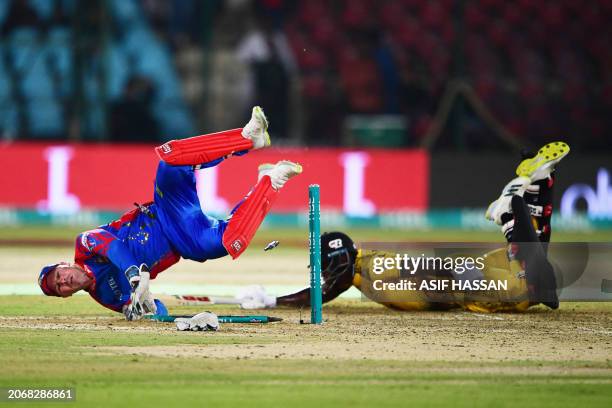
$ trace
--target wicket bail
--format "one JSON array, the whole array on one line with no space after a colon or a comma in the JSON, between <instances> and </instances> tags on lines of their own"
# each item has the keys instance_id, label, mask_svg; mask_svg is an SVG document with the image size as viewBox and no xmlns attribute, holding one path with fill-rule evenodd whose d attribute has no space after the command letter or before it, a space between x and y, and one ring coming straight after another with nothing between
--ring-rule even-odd
<instances>
[{"instance_id":1,"label":"wicket bail","mask_svg":"<svg viewBox=\"0 0 612 408\"><path fill-rule=\"evenodd\" d=\"M322 324L322 301L321 278L321 257L320 234L320 189L319 185L314 184L309 186L309 241L310 263L310 291L311 313L311 324Z\"/></svg>"}]
</instances>

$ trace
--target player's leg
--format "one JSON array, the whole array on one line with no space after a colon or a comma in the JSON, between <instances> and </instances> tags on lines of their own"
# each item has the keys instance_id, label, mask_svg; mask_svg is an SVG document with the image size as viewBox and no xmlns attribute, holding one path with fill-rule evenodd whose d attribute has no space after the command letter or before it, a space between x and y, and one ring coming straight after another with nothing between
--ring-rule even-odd
<instances>
[{"instance_id":1,"label":"player's leg","mask_svg":"<svg viewBox=\"0 0 612 408\"><path fill-rule=\"evenodd\" d=\"M207 216L202 212L197 194L195 174L192 166L172 166L160 160L156 176L155 183L154 200L158 208L155 219L162 224L163 231L176 250L180 253L183 258L201 261L227 255L226 251L220 243L220 239L215 240L214 235L223 233L214 229L223 228L218 220ZM201 241L206 241L206 245L202 245ZM200 239L203 234L207 239ZM208 235L212 235L212 239L209 239Z\"/></svg>"},{"instance_id":2,"label":"player's leg","mask_svg":"<svg viewBox=\"0 0 612 408\"><path fill-rule=\"evenodd\" d=\"M240 128L178 140L173 140L165 143L155 149L160 159L171 165L189 165L193 166L212 162L221 158L255 149L266 147L271 144L268 132L268 122L261 108L257 106L253 108L251 118L244 128Z\"/></svg>"},{"instance_id":3,"label":"player's leg","mask_svg":"<svg viewBox=\"0 0 612 408\"><path fill-rule=\"evenodd\" d=\"M516 173L519 177L511 181L504 189L500 198L492 203L487 210L486 217L501 225L505 236L510 242L514 223L510 204L510 200L514 194L524 197L536 225L536 230L541 242L549 242L551 233L550 221L552 213L552 203L555 165L569 153L570 149L565 142L552 142L542 147L537 154L523 153L524 158L517 168ZM527 179L531 180L526 186Z\"/></svg>"},{"instance_id":4,"label":"player's leg","mask_svg":"<svg viewBox=\"0 0 612 408\"><path fill-rule=\"evenodd\" d=\"M555 173L553 170L548 176L538 180L533 180L531 185L528 186L524 195L525 201L529 208L532 217L535 223L536 230L541 242L546 243L550 242L552 232L551 225L551 219L553 211L553 202L555 177Z\"/></svg>"},{"instance_id":5,"label":"player's leg","mask_svg":"<svg viewBox=\"0 0 612 408\"><path fill-rule=\"evenodd\" d=\"M301 166L292 162L282 161L273 166L263 165L259 174L259 181L247 196L235 208L229 221L218 220L207 216L202 212L197 194L193 166L173 166L161 161L158 167L155 184L155 202L158 206L157 218L163 225L164 232L183 258L199 261L218 258L229 254L236 259L246 248L269 210L279 190L289 179L302 171Z\"/></svg>"},{"instance_id":6,"label":"player's leg","mask_svg":"<svg viewBox=\"0 0 612 408\"><path fill-rule=\"evenodd\" d=\"M515 258L524 263L525 274L529 290L530 300L542 303L554 309L558 308L559 303L556 292L557 284L553 268L547 258L546 252L534 227L529 209L523 197L516 195L511 198L511 203L514 225L512 233L510 238L513 246L512 251Z\"/></svg>"},{"instance_id":7,"label":"player's leg","mask_svg":"<svg viewBox=\"0 0 612 408\"><path fill-rule=\"evenodd\" d=\"M507 239L510 241L514 223L511 204L512 198L516 195L522 197L528 187L531 183L531 180L527 177L517 177L509 182L503 189L500 197L489 205L485 215L486 218L493 221L502 227L502 231Z\"/></svg>"},{"instance_id":8,"label":"player's leg","mask_svg":"<svg viewBox=\"0 0 612 408\"><path fill-rule=\"evenodd\" d=\"M287 161L281 161L273 166L267 164L260 166L258 182L241 202L233 210L222 237L223 245L227 251L234 259L240 256L247 247L272 205L279 191L290 178L302 172L302 167L298 164Z\"/></svg>"},{"instance_id":9,"label":"player's leg","mask_svg":"<svg viewBox=\"0 0 612 408\"><path fill-rule=\"evenodd\" d=\"M535 303L542 303L554 309L558 308L558 301L556 293L556 281L553 269L547 259L545 251L533 225L529 209L523 197L525 191L532 181L526 177L518 177L507 184L498 200L491 204L487 212L487 218L494 220L502 226L502 231L509 242L512 256L523 264L529 292L529 300Z\"/></svg>"},{"instance_id":10,"label":"player's leg","mask_svg":"<svg viewBox=\"0 0 612 408\"><path fill-rule=\"evenodd\" d=\"M525 270L530 292L534 292L535 298L555 310L559 305L556 293L557 283L553 268L546 257L551 235L551 219L553 211L553 188L555 180L554 170L559 161L569 153L570 149L568 145L562 142L556 142L545 145L536 153L522 161L515 173L525 175L533 181L527 188L522 200L513 199L514 226L511 238L513 242L520 242L518 251L525 260ZM541 245L533 243L541 241Z\"/></svg>"},{"instance_id":11,"label":"player's leg","mask_svg":"<svg viewBox=\"0 0 612 408\"><path fill-rule=\"evenodd\" d=\"M562 142L554 142L546 145L535 154L522 161L515 172L519 176L506 185L499 199L492 203L487 210L486 217L502 226L502 231L509 242L514 244L513 252L517 259L524 263L526 277L531 299L536 302L540 302L552 308L558 308L558 301L556 293L557 284L553 269L546 256L546 247L540 243L547 243L550 238L550 218L552 214L552 188L554 181L553 173L556 164L569 153L569 146Z\"/></svg>"},{"instance_id":12,"label":"player's leg","mask_svg":"<svg viewBox=\"0 0 612 408\"><path fill-rule=\"evenodd\" d=\"M536 229L541 242L550 242L551 230L550 222L552 213L553 187L555 179L554 173L555 167L570 151L570 147L565 142L552 142L544 146L535 154L525 154L525 158L519 165L516 170L516 175L527 176L532 180L532 184L527 188L524 198L536 223Z\"/></svg>"}]
</instances>

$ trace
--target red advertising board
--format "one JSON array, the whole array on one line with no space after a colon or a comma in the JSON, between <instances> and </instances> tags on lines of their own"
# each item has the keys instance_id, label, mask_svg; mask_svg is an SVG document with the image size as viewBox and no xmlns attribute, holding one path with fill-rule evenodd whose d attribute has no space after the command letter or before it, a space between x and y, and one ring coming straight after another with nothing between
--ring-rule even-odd
<instances>
[{"instance_id":1,"label":"red advertising board","mask_svg":"<svg viewBox=\"0 0 612 408\"><path fill-rule=\"evenodd\" d=\"M204 209L215 212L227 211L246 194L257 180L257 165L284 159L300 162L305 172L288 183L284 188L274 206L276 212L300 211L307 208L307 185L315 183L321 185L321 204L324 210L335 210L358 216L390 211L425 211L428 205L429 159L426 152L419 150L389 150L303 149L272 148L253 152L245 156L231 158L214 168L201 171L198 175L198 190ZM52 212L72 212L82 208L120 210L128 208L134 201L143 202L151 199L157 159L152 147L139 145L55 145L16 143L0 146L0 206L34 208Z\"/></svg>"}]
</instances>

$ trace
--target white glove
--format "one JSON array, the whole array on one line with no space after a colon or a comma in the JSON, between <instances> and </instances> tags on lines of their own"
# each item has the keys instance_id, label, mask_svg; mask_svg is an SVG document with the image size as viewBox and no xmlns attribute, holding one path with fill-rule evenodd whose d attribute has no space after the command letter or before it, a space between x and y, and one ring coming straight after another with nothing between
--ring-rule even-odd
<instances>
[{"instance_id":1,"label":"white glove","mask_svg":"<svg viewBox=\"0 0 612 408\"><path fill-rule=\"evenodd\" d=\"M217 331L219 328L219 324L218 317L214 313L208 312L202 312L190 318L178 318L174 320L178 331Z\"/></svg>"},{"instance_id":2,"label":"white glove","mask_svg":"<svg viewBox=\"0 0 612 408\"><path fill-rule=\"evenodd\" d=\"M141 319L144 314L144 311L141 304L129 303L131 304L124 305L122 310L126 319L126 320L130 321L137 320Z\"/></svg>"},{"instance_id":3,"label":"white glove","mask_svg":"<svg viewBox=\"0 0 612 408\"><path fill-rule=\"evenodd\" d=\"M149 290L147 290L142 296L140 300L145 312L145 313L156 314L157 312L157 307L155 303L153 295L151 294Z\"/></svg>"},{"instance_id":4,"label":"white glove","mask_svg":"<svg viewBox=\"0 0 612 408\"><path fill-rule=\"evenodd\" d=\"M148 290L143 296L140 301L137 300L134 291L131 295L130 300L130 304L123 306L123 312L127 320L131 321L140 319L146 314L157 314L157 307L153 297Z\"/></svg>"},{"instance_id":5,"label":"white glove","mask_svg":"<svg viewBox=\"0 0 612 408\"><path fill-rule=\"evenodd\" d=\"M253 309L272 308L276 307L276 297L267 294L264 287L260 285L252 285L241 289L237 294L236 297L241 303L240 304L241 308L246 309Z\"/></svg>"},{"instance_id":6,"label":"white glove","mask_svg":"<svg viewBox=\"0 0 612 408\"><path fill-rule=\"evenodd\" d=\"M124 313L127 320L138 320L146 313L156 313L156 306L153 297L149 291L150 275L147 265L143 263L138 268L134 265L128 268L125 272L125 274L132 288L132 292L130 298L130 303L128 307L124 307Z\"/></svg>"}]
</instances>

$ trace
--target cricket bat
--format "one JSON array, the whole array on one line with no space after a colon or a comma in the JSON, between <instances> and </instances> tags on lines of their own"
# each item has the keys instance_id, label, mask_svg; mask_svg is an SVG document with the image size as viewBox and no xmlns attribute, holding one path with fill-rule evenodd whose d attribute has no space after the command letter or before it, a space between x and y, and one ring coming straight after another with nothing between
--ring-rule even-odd
<instances>
[{"instance_id":1,"label":"cricket bat","mask_svg":"<svg viewBox=\"0 0 612 408\"><path fill-rule=\"evenodd\" d=\"M178 306L176 305L184 306L207 305L215 304L232 305L240 305L241 301L233 297L225 296L189 295L155 295L154 297L159 299L168 306Z\"/></svg>"}]
</instances>

